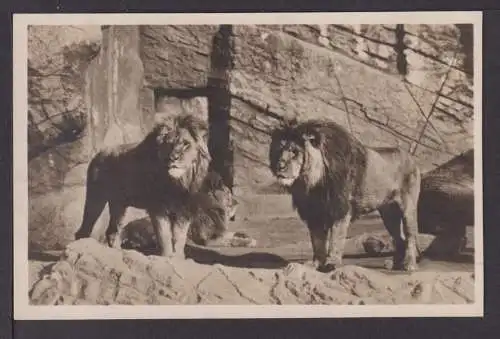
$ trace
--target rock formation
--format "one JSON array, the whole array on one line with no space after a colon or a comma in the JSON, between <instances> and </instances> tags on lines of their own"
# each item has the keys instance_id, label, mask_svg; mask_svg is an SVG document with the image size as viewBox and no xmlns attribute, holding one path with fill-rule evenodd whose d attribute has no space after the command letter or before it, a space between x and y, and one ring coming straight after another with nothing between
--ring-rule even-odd
<instances>
[{"instance_id":1,"label":"rock formation","mask_svg":"<svg viewBox=\"0 0 500 339\"><path fill-rule=\"evenodd\" d=\"M392 275L356 266L345 266L329 274L321 273L297 263L291 263L279 269L234 267L217 264L213 265L199 264L192 260L170 260L155 256L147 257L137 251L117 250L102 245L92 239L83 239L72 243L66 248L59 261L46 269L30 291L30 300L33 305L132 304L311 304L418 304L432 303L461 304L474 302L474 277L472 273L460 272L445 273L423 272L411 274Z\"/></svg>"}]
</instances>

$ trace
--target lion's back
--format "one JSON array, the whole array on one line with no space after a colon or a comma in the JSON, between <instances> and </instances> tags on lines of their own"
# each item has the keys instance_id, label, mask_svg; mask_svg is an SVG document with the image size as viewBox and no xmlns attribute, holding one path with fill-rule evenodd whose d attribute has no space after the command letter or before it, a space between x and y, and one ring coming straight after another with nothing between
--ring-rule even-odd
<instances>
[{"instance_id":1,"label":"lion's back","mask_svg":"<svg viewBox=\"0 0 500 339\"><path fill-rule=\"evenodd\" d=\"M419 223L422 231L431 233L435 231L438 224L452 229L474 224L474 191L473 162L473 152L468 152L455 158L431 171L423 175L422 180L421 191L419 199Z\"/></svg>"},{"instance_id":2,"label":"lion's back","mask_svg":"<svg viewBox=\"0 0 500 339\"><path fill-rule=\"evenodd\" d=\"M87 176L88 185L93 185L98 187L103 193L113 198L118 198L122 200L130 200L131 205L142 205L138 201L147 199L154 191L158 185L158 181L154 174L157 172L156 165L147 159L152 159L145 147L139 148L137 143L133 144L123 144L103 149L96 154L89 165Z\"/></svg>"}]
</instances>

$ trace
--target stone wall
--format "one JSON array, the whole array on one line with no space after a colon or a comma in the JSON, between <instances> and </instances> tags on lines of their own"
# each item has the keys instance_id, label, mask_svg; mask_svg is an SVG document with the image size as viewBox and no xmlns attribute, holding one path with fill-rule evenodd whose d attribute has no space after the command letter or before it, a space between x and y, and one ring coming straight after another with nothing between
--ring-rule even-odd
<instances>
[{"instance_id":1,"label":"stone wall","mask_svg":"<svg viewBox=\"0 0 500 339\"><path fill-rule=\"evenodd\" d=\"M93 129L88 119L89 104L85 97L86 70L98 54L102 46L102 34L100 26L29 26L28 31L28 156L29 220L29 232L30 250L62 248L72 237L72 233L80 222L84 191L81 187L84 177L86 163L93 152L91 132Z\"/></svg>"},{"instance_id":2,"label":"stone wall","mask_svg":"<svg viewBox=\"0 0 500 339\"><path fill-rule=\"evenodd\" d=\"M342 124L368 145L398 145L415 153L423 169L428 170L472 146L472 53L471 26L439 25L395 25L391 26L373 25L343 26L337 25L284 25L252 27L235 26L233 40L234 63L231 79L233 137L238 141L239 152L236 157L236 182L243 186L264 187L268 184L267 170L259 164L267 161L265 143L268 137L266 133L276 120L273 116L326 117Z\"/></svg>"},{"instance_id":3,"label":"stone wall","mask_svg":"<svg viewBox=\"0 0 500 339\"><path fill-rule=\"evenodd\" d=\"M73 234L80 225L84 206L86 170L90 160L101 148L140 140L152 125L153 119L142 114L140 95L142 88L143 69L139 54L139 32L137 26L93 27L53 26L48 27L32 26L29 32L29 72L28 76L29 88L29 188L30 200L29 223L30 250L37 250L62 248L73 239ZM104 213L98 224L107 223L108 213ZM102 234L102 227L96 227L96 235Z\"/></svg>"},{"instance_id":4,"label":"stone wall","mask_svg":"<svg viewBox=\"0 0 500 339\"><path fill-rule=\"evenodd\" d=\"M145 26L141 27L141 56L144 63L146 83L155 98L157 112L190 112L207 117L212 126L212 149L217 156L230 144L234 145L234 185L246 191L258 191L271 185L273 180L267 168L267 146L270 130L281 117L315 117L332 119L344 125L368 145L399 145L415 153L425 171L472 146L472 54L471 25L308 25L216 26ZM222 171L230 158L227 154L215 159ZM204 105L192 104L191 100L208 103Z\"/></svg>"}]
</instances>

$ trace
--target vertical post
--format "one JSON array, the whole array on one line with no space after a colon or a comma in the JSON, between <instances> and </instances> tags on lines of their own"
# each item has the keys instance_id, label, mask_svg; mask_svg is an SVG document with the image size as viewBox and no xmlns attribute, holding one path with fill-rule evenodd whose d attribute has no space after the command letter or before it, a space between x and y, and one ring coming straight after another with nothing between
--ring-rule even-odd
<instances>
[{"instance_id":1,"label":"vertical post","mask_svg":"<svg viewBox=\"0 0 500 339\"><path fill-rule=\"evenodd\" d=\"M211 57L211 73L207 81L208 91L208 112L209 134L209 148L212 158L212 168L221 175L224 183L232 189L234 182L234 178L233 146L230 139L230 120L231 98L229 83L229 78L233 65L233 59L231 42L232 32L232 25L221 25L218 33L214 36Z\"/></svg>"},{"instance_id":2,"label":"vertical post","mask_svg":"<svg viewBox=\"0 0 500 339\"><path fill-rule=\"evenodd\" d=\"M406 47L404 42L405 32L403 24L397 24L395 29L395 33L396 41L394 48L397 58L396 63L397 61L397 69L400 75L405 76L408 74L408 63L405 56L404 51Z\"/></svg>"}]
</instances>

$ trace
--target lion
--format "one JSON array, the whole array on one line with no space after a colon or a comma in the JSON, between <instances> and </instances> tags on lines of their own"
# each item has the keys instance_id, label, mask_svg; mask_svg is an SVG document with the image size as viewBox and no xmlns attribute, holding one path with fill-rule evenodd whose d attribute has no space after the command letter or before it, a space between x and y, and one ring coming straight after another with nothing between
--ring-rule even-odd
<instances>
[{"instance_id":1,"label":"lion","mask_svg":"<svg viewBox=\"0 0 500 339\"><path fill-rule=\"evenodd\" d=\"M271 171L281 185L287 188L292 198L293 205L300 217L308 225L313 251L313 260L306 263L321 271L330 271L341 265L344 246L348 228L351 222L363 215L378 210L387 229L395 242L395 250L392 266L394 270L414 271L418 269L417 261L419 253L417 241L418 230L417 219L417 204L420 188L420 170L410 155L396 147L370 148L365 146L341 126L331 121L310 120L301 123L294 121L286 121L272 132L269 154Z\"/></svg>"},{"instance_id":2,"label":"lion","mask_svg":"<svg viewBox=\"0 0 500 339\"><path fill-rule=\"evenodd\" d=\"M87 188L82 223L75 235L76 239L89 237L96 222L107 203L110 214L110 219L105 235L109 246L121 249L123 238L123 219L127 208L131 207L146 210L153 226L161 255L167 257L185 258L184 250L188 232L195 215L209 204L209 198L202 191L206 182L211 160L207 145L208 127L206 122L191 115L179 115L168 121L158 123L148 135L139 143L122 145L100 151L90 162L87 173ZM222 230L217 234L221 237L226 235Z\"/></svg>"},{"instance_id":3,"label":"lion","mask_svg":"<svg viewBox=\"0 0 500 339\"><path fill-rule=\"evenodd\" d=\"M255 247L257 242L252 238L243 232L232 232L228 230L229 221L234 221L236 217L236 213L239 203L234 197L231 189L223 183L220 175L216 172L210 171L200 192L201 196L196 212L193 216L192 222L188 232L188 239L197 245L208 247ZM143 218L132 221L125 226L123 247L129 249L134 249L147 254L152 254L157 253L157 240L152 229L151 223L148 218Z\"/></svg>"},{"instance_id":4,"label":"lion","mask_svg":"<svg viewBox=\"0 0 500 339\"><path fill-rule=\"evenodd\" d=\"M213 247L256 247L256 240L252 238L243 232L232 232L228 230L229 221L235 221L238 202L234 197L232 190L224 183L220 175L214 171L210 171L200 192L201 203L199 205L198 213L195 214L188 234L188 238L198 245Z\"/></svg>"},{"instance_id":5,"label":"lion","mask_svg":"<svg viewBox=\"0 0 500 339\"><path fill-rule=\"evenodd\" d=\"M451 244L449 256L456 256L464 249L466 242L466 226L474 225L474 151L471 149L432 170L422 175L421 187L418 208L418 214L419 232L435 235L441 237Z\"/></svg>"}]
</instances>

